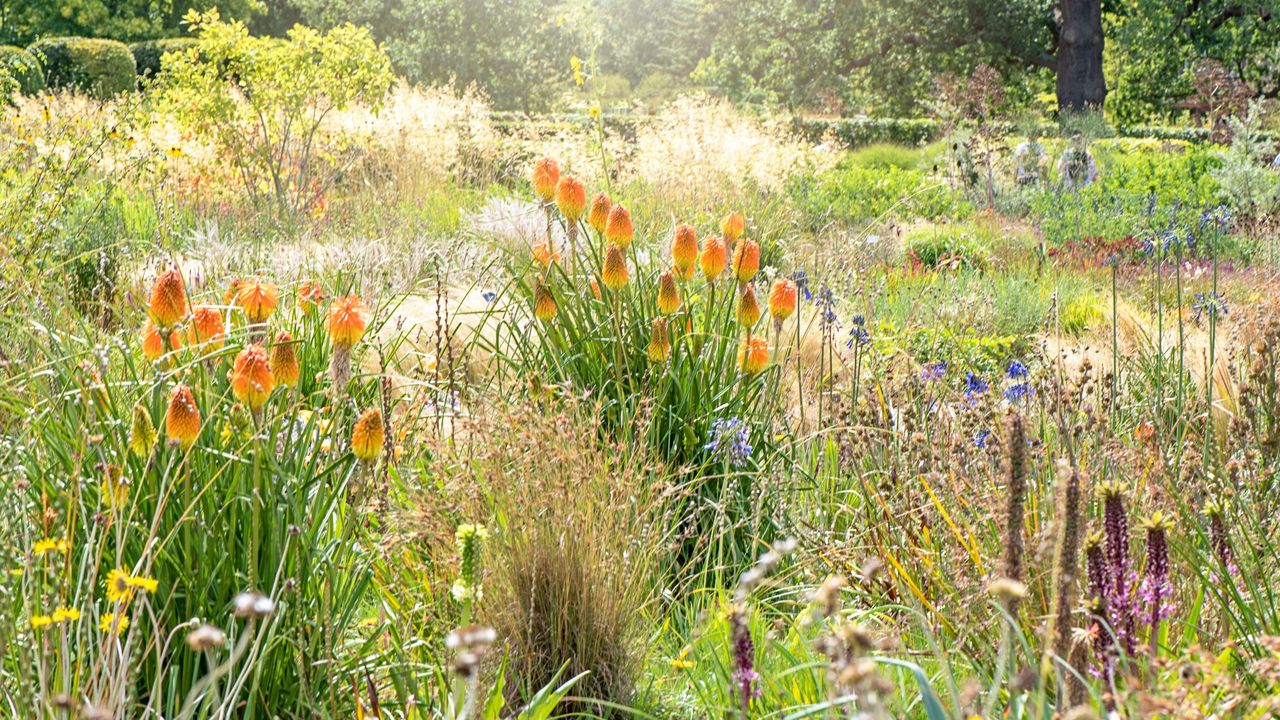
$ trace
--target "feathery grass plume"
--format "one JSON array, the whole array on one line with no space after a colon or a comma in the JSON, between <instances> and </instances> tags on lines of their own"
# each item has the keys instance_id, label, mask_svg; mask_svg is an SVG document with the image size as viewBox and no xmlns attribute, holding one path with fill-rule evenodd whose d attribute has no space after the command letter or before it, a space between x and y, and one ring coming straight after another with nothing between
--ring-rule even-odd
<instances>
[{"instance_id":1,"label":"feathery grass plume","mask_svg":"<svg viewBox=\"0 0 1280 720\"><path fill-rule=\"evenodd\" d=\"M1159 626L1161 621L1172 616L1175 607L1172 601L1172 591L1168 542L1168 533L1173 529L1170 519L1158 510L1143 522L1142 526L1146 533L1146 560L1144 576L1137 594L1145 607L1145 619L1150 628L1148 651L1153 659L1159 655Z\"/></svg>"},{"instance_id":2,"label":"feathery grass plume","mask_svg":"<svg viewBox=\"0 0 1280 720\"><path fill-rule=\"evenodd\" d=\"M676 226L674 238L671 249L671 255L673 263L673 270L678 278L686 281L692 278L697 266L699 252L697 234L694 228L689 225L682 223Z\"/></svg>"},{"instance_id":3,"label":"feathery grass plume","mask_svg":"<svg viewBox=\"0 0 1280 720\"><path fill-rule=\"evenodd\" d=\"M606 241L626 251L632 243L634 236L634 231L630 214L626 207L619 203L612 206L609 212L604 232Z\"/></svg>"},{"instance_id":4,"label":"feathery grass plume","mask_svg":"<svg viewBox=\"0 0 1280 720\"><path fill-rule=\"evenodd\" d=\"M1082 528L1083 472L1063 461L1059 461L1058 476L1067 478L1060 496L1056 521L1059 526L1055 559L1052 625L1052 640L1049 644L1055 656L1065 662L1069 660L1072 637L1072 617L1076 604L1076 589ZM1048 661L1045 672L1052 675L1055 671L1054 662ZM1069 673L1066 681L1069 687L1077 682Z\"/></svg>"},{"instance_id":5,"label":"feathery grass plume","mask_svg":"<svg viewBox=\"0 0 1280 720\"><path fill-rule=\"evenodd\" d=\"M198 437L201 427L201 416L193 394L187 384L179 384L172 389L165 417L165 431L168 442L184 450L189 449Z\"/></svg>"},{"instance_id":6,"label":"feathery grass plume","mask_svg":"<svg viewBox=\"0 0 1280 720\"><path fill-rule=\"evenodd\" d=\"M374 463L384 448L385 432L382 412L380 408L374 407L365 410L358 419L354 426L351 438L351 446L353 454L361 461L365 463Z\"/></svg>"},{"instance_id":7,"label":"feathery grass plume","mask_svg":"<svg viewBox=\"0 0 1280 720\"><path fill-rule=\"evenodd\" d=\"M1105 539L1105 554L1109 580L1110 596L1107 601L1112 627L1126 654L1132 655L1136 647L1136 623L1133 606L1129 524L1121 487L1116 483L1103 483L1097 491L1103 502L1103 520Z\"/></svg>"},{"instance_id":8,"label":"feathery grass plume","mask_svg":"<svg viewBox=\"0 0 1280 720\"><path fill-rule=\"evenodd\" d=\"M753 286L749 283L743 285L739 298L737 310L737 319L740 326L750 331L760 319L762 311L756 298Z\"/></svg>"},{"instance_id":9,"label":"feathery grass plume","mask_svg":"<svg viewBox=\"0 0 1280 720\"><path fill-rule=\"evenodd\" d=\"M745 230L745 218L742 213L735 211L726 216L722 221L721 226L721 233L727 243L734 243L742 235Z\"/></svg>"},{"instance_id":10,"label":"feathery grass plume","mask_svg":"<svg viewBox=\"0 0 1280 720\"><path fill-rule=\"evenodd\" d=\"M1210 500L1206 502L1204 512L1209 517L1209 537L1211 549L1216 560L1228 577L1235 577L1238 573L1224 517L1223 507L1218 501ZM1216 581L1217 577L1216 572L1210 572L1210 581Z\"/></svg>"},{"instance_id":11,"label":"feathery grass plume","mask_svg":"<svg viewBox=\"0 0 1280 720\"><path fill-rule=\"evenodd\" d=\"M482 524L460 524L455 533L455 541L459 555L459 574L452 587L451 592L455 600L461 603L473 603L483 598L481 574L484 542L488 539L489 533Z\"/></svg>"},{"instance_id":12,"label":"feathery grass plume","mask_svg":"<svg viewBox=\"0 0 1280 720\"><path fill-rule=\"evenodd\" d=\"M184 282L177 268L166 271L158 276L152 288L148 310L150 318L160 328L171 328L180 322L187 316L188 308L186 292Z\"/></svg>"},{"instance_id":13,"label":"feathery grass plume","mask_svg":"<svg viewBox=\"0 0 1280 720\"><path fill-rule=\"evenodd\" d=\"M298 308L306 316L312 316L325 299L325 294L323 289L318 283L308 280L301 282L298 288L296 300Z\"/></svg>"},{"instance_id":14,"label":"feathery grass plume","mask_svg":"<svg viewBox=\"0 0 1280 720\"><path fill-rule=\"evenodd\" d=\"M572 176L567 175L559 179L555 193L555 200L557 207L570 226L576 225L586 209L586 192L584 184Z\"/></svg>"},{"instance_id":15,"label":"feathery grass plume","mask_svg":"<svg viewBox=\"0 0 1280 720\"><path fill-rule=\"evenodd\" d=\"M649 360L654 363L666 362L671 356L671 344L666 320L662 318L654 318L651 337L647 350Z\"/></svg>"},{"instance_id":16,"label":"feathery grass plume","mask_svg":"<svg viewBox=\"0 0 1280 720\"><path fill-rule=\"evenodd\" d=\"M143 404L137 404L133 407L129 441L129 449L136 457L145 458L150 454L157 440L157 432L149 412Z\"/></svg>"},{"instance_id":17,"label":"feathery grass plume","mask_svg":"<svg viewBox=\"0 0 1280 720\"><path fill-rule=\"evenodd\" d=\"M560 176L558 163L551 158L543 157L534 164L531 179L535 194L544 202L551 202L555 195Z\"/></svg>"},{"instance_id":18,"label":"feathery grass plume","mask_svg":"<svg viewBox=\"0 0 1280 720\"><path fill-rule=\"evenodd\" d=\"M539 281L535 284L534 299L534 314L541 322L549 322L555 318L558 312L558 307L549 287L545 284Z\"/></svg>"},{"instance_id":19,"label":"feathery grass plume","mask_svg":"<svg viewBox=\"0 0 1280 720\"><path fill-rule=\"evenodd\" d=\"M202 305L194 309L188 329L188 342L193 345L208 344L208 348L215 351L221 349L224 343L226 330L221 312L212 306Z\"/></svg>"},{"instance_id":20,"label":"feathery grass plume","mask_svg":"<svg viewBox=\"0 0 1280 720\"><path fill-rule=\"evenodd\" d=\"M622 250L617 244L612 244L608 247L602 271L601 279L606 287L614 291L618 291L627 285L629 278L627 264Z\"/></svg>"},{"instance_id":21,"label":"feathery grass plume","mask_svg":"<svg viewBox=\"0 0 1280 720\"><path fill-rule=\"evenodd\" d=\"M760 263L760 246L752 240L744 238L734 249L733 258L733 273L740 283L749 283L759 271Z\"/></svg>"},{"instance_id":22,"label":"feathery grass plume","mask_svg":"<svg viewBox=\"0 0 1280 720\"><path fill-rule=\"evenodd\" d=\"M258 277L240 284L237 291L235 304L242 309L248 321L253 324L260 324L266 322L275 312L278 302L279 293L278 288L274 283L264 282Z\"/></svg>"},{"instance_id":23,"label":"feathery grass plume","mask_svg":"<svg viewBox=\"0 0 1280 720\"><path fill-rule=\"evenodd\" d=\"M780 278L775 280L771 288L768 302L770 314L779 325L794 314L797 307L798 295L798 287L792 279Z\"/></svg>"},{"instance_id":24,"label":"feathery grass plume","mask_svg":"<svg viewBox=\"0 0 1280 720\"><path fill-rule=\"evenodd\" d=\"M534 244L531 251L531 255L534 260L545 268L560 260L560 253L552 241L543 239Z\"/></svg>"},{"instance_id":25,"label":"feathery grass plume","mask_svg":"<svg viewBox=\"0 0 1280 720\"><path fill-rule=\"evenodd\" d=\"M276 386L270 367L269 356L264 348L255 344L244 347L235 359L231 374L231 384L233 393L238 400L246 405L256 417Z\"/></svg>"},{"instance_id":26,"label":"feathery grass plume","mask_svg":"<svg viewBox=\"0 0 1280 720\"><path fill-rule=\"evenodd\" d=\"M155 362L163 357L167 350L176 350L182 347L181 336L177 330L170 330L167 349L164 337L155 323L150 319L144 324L141 334L141 347L144 357L151 362Z\"/></svg>"},{"instance_id":27,"label":"feathery grass plume","mask_svg":"<svg viewBox=\"0 0 1280 720\"><path fill-rule=\"evenodd\" d=\"M588 224L602 236L604 235L612 205L611 201L606 193L601 192L596 194L592 200L587 217Z\"/></svg>"},{"instance_id":28,"label":"feathery grass plume","mask_svg":"<svg viewBox=\"0 0 1280 720\"><path fill-rule=\"evenodd\" d=\"M674 273L670 271L666 271L660 276L656 307L661 315L670 315L674 313L680 308L681 300L676 284Z\"/></svg>"},{"instance_id":29,"label":"feathery grass plume","mask_svg":"<svg viewBox=\"0 0 1280 720\"><path fill-rule=\"evenodd\" d=\"M727 248L723 240L718 237L711 237L706 240L700 255L700 264L703 275L709 281L715 281L724 271L727 264Z\"/></svg>"},{"instance_id":30,"label":"feathery grass plume","mask_svg":"<svg viewBox=\"0 0 1280 720\"><path fill-rule=\"evenodd\" d=\"M344 393L351 374L351 355L353 347L364 335L366 328L366 310L359 298L355 294L339 297L331 304L326 324L326 328L333 344L333 354L330 366L331 385L332 391L340 395Z\"/></svg>"},{"instance_id":31,"label":"feathery grass plume","mask_svg":"<svg viewBox=\"0 0 1280 720\"><path fill-rule=\"evenodd\" d=\"M767 341L761 337L756 336L744 339L739 349L738 356L738 368L747 375L755 375L761 373L769 364L769 349Z\"/></svg>"},{"instance_id":32,"label":"feathery grass plume","mask_svg":"<svg viewBox=\"0 0 1280 720\"><path fill-rule=\"evenodd\" d=\"M281 330L276 336L271 347L270 371L277 385L289 388L296 386L300 376L300 367L297 357L294 338L286 331Z\"/></svg>"},{"instance_id":33,"label":"feathery grass plume","mask_svg":"<svg viewBox=\"0 0 1280 720\"><path fill-rule=\"evenodd\" d=\"M1014 411L1008 416L1006 444L1006 498L1005 527L1002 570L1004 577L1021 583L1026 581L1023 563L1025 548L1025 502L1027 490L1026 475L1026 443L1025 422L1020 412ZM1016 615L1016 601L1008 605L1011 615Z\"/></svg>"}]
</instances>

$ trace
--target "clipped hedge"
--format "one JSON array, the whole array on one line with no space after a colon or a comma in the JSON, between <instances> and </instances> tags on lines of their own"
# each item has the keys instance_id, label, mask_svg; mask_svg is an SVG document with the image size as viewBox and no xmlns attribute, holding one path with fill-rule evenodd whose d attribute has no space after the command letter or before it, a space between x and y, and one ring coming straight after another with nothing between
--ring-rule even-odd
<instances>
[{"instance_id":1,"label":"clipped hedge","mask_svg":"<svg viewBox=\"0 0 1280 720\"><path fill-rule=\"evenodd\" d=\"M41 62L48 87L77 89L103 99L134 89L137 84L137 70L133 55L125 44L112 40L69 37L44 39L32 44L27 50Z\"/></svg>"},{"instance_id":2,"label":"clipped hedge","mask_svg":"<svg viewBox=\"0 0 1280 720\"><path fill-rule=\"evenodd\" d=\"M163 57L166 53L184 51L198 44L198 39L189 37L181 37L142 41L130 44L129 48L134 58L138 76L142 78L149 78L154 77L162 71Z\"/></svg>"},{"instance_id":3,"label":"clipped hedge","mask_svg":"<svg viewBox=\"0 0 1280 720\"><path fill-rule=\"evenodd\" d=\"M0 68L16 81L20 92L24 94L34 94L45 88L45 78L39 62L33 55L21 48L13 46L0 46Z\"/></svg>"}]
</instances>

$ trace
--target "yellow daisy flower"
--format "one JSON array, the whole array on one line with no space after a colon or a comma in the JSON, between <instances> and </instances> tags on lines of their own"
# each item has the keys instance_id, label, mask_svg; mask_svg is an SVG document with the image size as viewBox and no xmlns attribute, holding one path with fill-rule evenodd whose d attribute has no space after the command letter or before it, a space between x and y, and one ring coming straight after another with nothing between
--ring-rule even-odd
<instances>
[{"instance_id":1,"label":"yellow daisy flower","mask_svg":"<svg viewBox=\"0 0 1280 720\"><path fill-rule=\"evenodd\" d=\"M130 622L128 616L123 614L118 615L110 612L101 614L99 627L102 632L112 633L118 637L128 627Z\"/></svg>"},{"instance_id":2,"label":"yellow daisy flower","mask_svg":"<svg viewBox=\"0 0 1280 720\"><path fill-rule=\"evenodd\" d=\"M39 615L35 616L31 616L30 623L32 629L37 629L51 625L53 621L52 617L45 615Z\"/></svg>"}]
</instances>

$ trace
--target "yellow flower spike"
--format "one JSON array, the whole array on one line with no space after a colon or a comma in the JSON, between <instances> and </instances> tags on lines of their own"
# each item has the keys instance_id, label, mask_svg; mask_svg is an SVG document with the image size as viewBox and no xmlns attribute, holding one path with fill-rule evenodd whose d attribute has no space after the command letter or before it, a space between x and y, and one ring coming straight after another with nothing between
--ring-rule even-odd
<instances>
[{"instance_id":1,"label":"yellow flower spike","mask_svg":"<svg viewBox=\"0 0 1280 720\"><path fill-rule=\"evenodd\" d=\"M623 251L617 244L611 244L607 251L601 276L604 285L611 290L617 291L626 286L629 280L628 270Z\"/></svg>"},{"instance_id":2,"label":"yellow flower spike","mask_svg":"<svg viewBox=\"0 0 1280 720\"><path fill-rule=\"evenodd\" d=\"M754 327L762 315L762 311L759 305L752 284L746 284L740 294L737 312L737 318L740 325L749 330Z\"/></svg>"},{"instance_id":3,"label":"yellow flower spike","mask_svg":"<svg viewBox=\"0 0 1280 720\"><path fill-rule=\"evenodd\" d=\"M723 240L717 237L711 237L706 241L700 255L700 263L703 274L708 281L715 281L724 271L727 264L727 248Z\"/></svg>"},{"instance_id":4,"label":"yellow flower spike","mask_svg":"<svg viewBox=\"0 0 1280 720\"><path fill-rule=\"evenodd\" d=\"M647 349L648 359L654 363L661 363L667 361L671 354L671 345L666 320L662 318L656 318L653 323L651 339Z\"/></svg>"},{"instance_id":5,"label":"yellow flower spike","mask_svg":"<svg viewBox=\"0 0 1280 720\"><path fill-rule=\"evenodd\" d=\"M535 193L543 202L548 202L553 199L559 179L559 167L555 160L545 157L536 162L533 168L531 178Z\"/></svg>"},{"instance_id":6,"label":"yellow flower spike","mask_svg":"<svg viewBox=\"0 0 1280 720\"><path fill-rule=\"evenodd\" d=\"M554 298L549 288L540 282L535 286L534 301L534 313L537 319L545 323L549 322L555 318L558 312L558 307Z\"/></svg>"},{"instance_id":7,"label":"yellow flower spike","mask_svg":"<svg viewBox=\"0 0 1280 720\"><path fill-rule=\"evenodd\" d=\"M383 448L385 437L385 431L382 412L379 408L368 408L358 419L353 430L351 444L353 454L364 463L371 463L376 461Z\"/></svg>"},{"instance_id":8,"label":"yellow flower spike","mask_svg":"<svg viewBox=\"0 0 1280 720\"><path fill-rule=\"evenodd\" d=\"M612 205L609 196L602 191L593 197L587 217L588 224L599 233L603 234L606 228L608 217L610 213Z\"/></svg>"},{"instance_id":9,"label":"yellow flower spike","mask_svg":"<svg viewBox=\"0 0 1280 720\"><path fill-rule=\"evenodd\" d=\"M255 413L263 407L275 386L275 382L270 367L268 353L259 345L250 345L241 350L235 360L231 376L232 391L235 397Z\"/></svg>"},{"instance_id":10,"label":"yellow flower spike","mask_svg":"<svg viewBox=\"0 0 1280 720\"><path fill-rule=\"evenodd\" d=\"M186 317L188 309L185 287L181 274L175 269L171 269L159 275L152 289L148 311L151 319L159 328L171 328Z\"/></svg>"},{"instance_id":11,"label":"yellow flower spike","mask_svg":"<svg viewBox=\"0 0 1280 720\"><path fill-rule=\"evenodd\" d=\"M675 281L675 277L672 271L666 271L660 276L657 303L658 312L664 315L670 315L676 312L681 305L681 299Z\"/></svg>"},{"instance_id":12,"label":"yellow flower spike","mask_svg":"<svg viewBox=\"0 0 1280 720\"><path fill-rule=\"evenodd\" d=\"M760 263L760 248L757 243L749 239L743 239L734 250L733 261L733 271L736 278L742 283L750 282L759 271Z\"/></svg>"},{"instance_id":13,"label":"yellow flower spike","mask_svg":"<svg viewBox=\"0 0 1280 720\"><path fill-rule=\"evenodd\" d=\"M625 251L631 246L634 236L634 231L630 214L626 207L620 204L614 204L609 211L604 232L607 241Z\"/></svg>"}]
</instances>

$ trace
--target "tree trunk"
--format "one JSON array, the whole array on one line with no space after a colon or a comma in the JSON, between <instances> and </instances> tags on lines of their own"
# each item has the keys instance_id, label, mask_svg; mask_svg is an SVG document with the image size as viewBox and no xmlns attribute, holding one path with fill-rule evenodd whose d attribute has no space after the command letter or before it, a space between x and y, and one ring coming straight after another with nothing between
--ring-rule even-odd
<instances>
[{"instance_id":1,"label":"tree trunk","mask_svg":"<svg viewBox=\"0 0 1280 720\"><path fill-rule=\"evenodd\" d=\"M1101 20L1101 0L1057 0L1057 12L1060 29L1056 89L1059 111L1074 112L1090 109L1101 110L1106 94L1106 87L1103 72L1103 55L1104 39Z\"/></svg>"}]
</instances>

